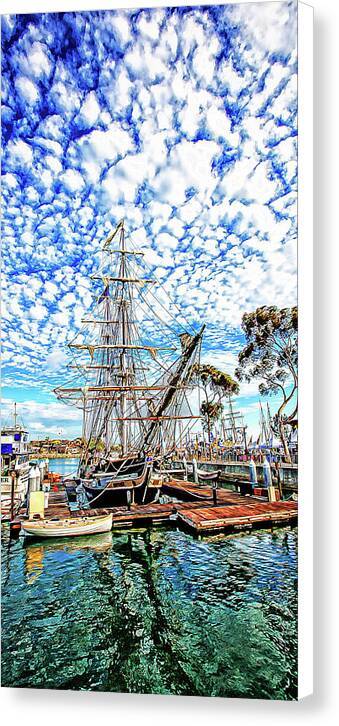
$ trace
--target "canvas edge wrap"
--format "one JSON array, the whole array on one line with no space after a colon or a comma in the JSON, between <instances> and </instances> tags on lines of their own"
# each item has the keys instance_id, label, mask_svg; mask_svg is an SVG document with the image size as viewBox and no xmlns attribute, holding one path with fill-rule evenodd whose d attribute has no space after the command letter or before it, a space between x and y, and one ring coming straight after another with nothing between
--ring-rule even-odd
<instances>
[{"instance_id":1,"label":"canvas edge wrap","mask_svg":"<svg viewBox=\"0 0 339 726\"><path fill-rule=\"evenodd\" d=\"M313 34L314 8L299 1L298 6L298 196L298 300L300 327L299 336L299 365L300 377L299 400L300 409L299 416L300 423L299 434L299 531L298 566L298 700L313 694L313 464L310 446L313 450L313 204Z\"/></svg>"}]
</instances>

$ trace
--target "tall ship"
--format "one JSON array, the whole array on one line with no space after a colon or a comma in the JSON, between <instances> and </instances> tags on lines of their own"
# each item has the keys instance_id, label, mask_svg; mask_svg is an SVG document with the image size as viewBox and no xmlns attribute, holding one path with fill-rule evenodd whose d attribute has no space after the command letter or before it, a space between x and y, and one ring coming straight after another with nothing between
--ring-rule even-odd
<instances>
[{"instance_id":1,"label":"tall ship","mask_svg":"<svg viewBox=\"0 0 339 726\"><path fill-rule=\"evenodd\" d=\"M101 266L91 279L101 281L101 290L75 338L68 344L72 359L70 366L74 377L64 386L56 388L55 393L61 401L81 407L83 423L82 432L83 447L75 483L81 484L92 506L117 506L133 503L147 503L158 498L161 487L161 468L166 457L174 451L178 436L191 428L198 416L193 413L190 394L195 384L194 371L199 361L201 344L204 327L196 331L179 323L180 311L170 312L170 302L159 282L146 273L143 252L126 245L124 224L122 220L103 244Z\"/></svg>"},{"instance_id":2,"label":"tall ship","mask_svg":"<svg viewBox=\"0 0 339 726\"><path fill-rule=\"evenodd\" d=\"M22 503L25 499L28 490L29 474L29 458L28 443L29 435L27 430L19 423L18 418L16 404L14 404L14 408L13 425L5 426L1 429L1 501L2 513L9 508L13 498L14 505Z\"/></svg>"}]
</instances>

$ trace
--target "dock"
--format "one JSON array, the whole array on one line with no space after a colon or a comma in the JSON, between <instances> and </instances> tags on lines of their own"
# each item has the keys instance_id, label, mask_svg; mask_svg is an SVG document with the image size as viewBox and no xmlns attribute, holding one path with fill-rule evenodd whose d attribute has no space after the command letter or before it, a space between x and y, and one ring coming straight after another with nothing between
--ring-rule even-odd
<instances>
[{"instance_id":1,"label":"dock","mask_svg":"<svg viewBox=\"0 0 339 726\"><path fill-rule=\"evenodd\" d=\"M177 499L166 502L142 505L132 504L128 507L81 509L74 510L70 508L64 483L60 482L53 486L49 494L48 506L45 510L45 519L57 518L61 519L94 516L112 513L113 517L112 530L122 530L132 528L155 526L175 526L199 535L204 535L243 530L249 530L260 527L283 526L287 524L296 524L298 507L296 501L282 501L270 502L259 497L244 495L224 489L217 489L216 498L211 485L203 486L184 481L172 479L164 485L164 494L169 493ZM18 532L21 526L21 522L27 518L27 507L22 507L11 524L12 530Z\"/></svg>"},{"instance_id":2,"label":"dock","mask_svg":"<svg viewBox=\"0 0 339 726\"><path fill-rule=\"evenodd\" d=\"M220 475L219 482L220 486L232 486L239 490L244 491L248 490L250 486L250 482L249 461L231 461L219 459L207 459L200 456L197 461L207 471L219 471ZM280 463L278 467L274 462L271 468L273 483L280 486L283 492L287 495L298 492L298 465L294 464ZM256 468L258 480L258 487L264 485L263 462L256 462ZM178 468L183 464L180 460L176 459L173 463ZM193 466L193 460L189 458L186 463L192 468Z\"/></svg>"},{"instance_id":3,"label":"dock","mask_svg":"<svg viewBox=\"0 0 339 726\"><path fill-rule=\"evenodd\" d=\"M233 491L220 487L216 490L214 489L215 494L213 494L213 487L210 485L203 485L197 484L187 481L176 479L172 479L169 481L164 483L162 489L163 493L185 501L189 501L214 502L213 496L217 498L217 502L221 504L236 504L247 501L248 497Z\"/></svg>"},{"instance_id":4,"label":"dock","mask_svg":"<svg viewBox=\"0 0 339 726\"><path fill-rule=\"evenodd\" d=\"M209 534L241 530L250 530L254 528L269 526L277 526L287 524L296 524L297 520L297 507L295 502L285 501L278 502L254 502L248 503L245 505L241 504L235 505L181 510L178 514L179 521L192 531L199 534Z\"/></svg>"}]
</instances>

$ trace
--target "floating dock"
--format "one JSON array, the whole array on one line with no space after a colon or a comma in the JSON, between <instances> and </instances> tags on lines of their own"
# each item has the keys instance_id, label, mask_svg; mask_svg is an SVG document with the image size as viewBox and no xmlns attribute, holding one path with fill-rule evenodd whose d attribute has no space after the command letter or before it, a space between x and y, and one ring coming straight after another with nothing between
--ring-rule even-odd
<instances>
[{"instance_id":1,"label":"floating dock","mask_svg":"<svg viewBox=\"0 0 339 726\"><path fill-rule=\"evenodd\" d=\"M187 502L198 501L211 503L211 500L214 504L214 496L217 500L217 503L234 504L247 501L248 497L247 497L236 492L219 487L218 489L213 489L212 485L203 485L197 484L187 481L175 479L171 479L170 481L163 483L162 489L163 493Z\"/></svg>"},{"instance_id":2,"label":"floating dock","mask_svg":"<svg viewBox=\"0 0 339 726\"><path fill-rule=\"evenodd\" d=\"M189 529L199 534L210 534L230 531L256 528L257 527L274 526L286 524L295 524L297 521L297 507L295 502L285 501L278 502L252 502L245 505L241 504L234 506L205 507L194 509L187 509L178 511L178 520Z\"/></svg>"},{"instance_id":3,"label":"floating dock","mask_svg":"<svg viewBox=\"0 0 339 726\"><path fill-rule=\"evenodd\" d=\"M198 458L198 465L203 465L207 472L220 471L219 486L233 486L244 491L250 490L250 482L249 461L225 461L221 459L211 459ZM298 465L294 464L280 463L278 467L274 462L271 468L273 482L276 486L280 486L283 492L289 495L298 491ZM264 485L263 462L256 462L256 468L258 480L258 487ZM193 469L193 460L189 459L186 463ZM177 460L173 463L180 468L181 461ZM175 470L172 475L175 476Z\"/></svg>"},{"instance_id":4,"label":"floating dock","mask_svg":"<svg viewBox=\"0 0 339 726\"><path fill-rule=\"evenodd\" d=\"M296 501L283 501L269 502L260 498L222 489L213 492L213 487L197 485L192 483L173 479L164 485L164 493L169 492L179 500L145 505L135 505L111 508L71 510L63 482L54 485L49 493L48 506L45 510L45 519L91 516L113 513L113 530L164 525L181 527L199 535L205 535L264 527L281 526L288 524L296 524L298 507ZM11 525L13 532L20 530L22 520L27 518L26 507L22 507Z\"/></svg>"}]
</instances>

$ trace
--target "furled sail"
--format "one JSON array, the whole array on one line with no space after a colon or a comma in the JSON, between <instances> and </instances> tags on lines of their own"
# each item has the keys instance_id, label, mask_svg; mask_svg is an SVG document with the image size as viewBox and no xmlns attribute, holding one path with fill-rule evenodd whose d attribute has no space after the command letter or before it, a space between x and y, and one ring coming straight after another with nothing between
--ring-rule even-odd
<instances>
[{"instance_id":1,"label":"furled sail","mask_svg":"<svg viewBox=\"0 0 339 726\"><path fill-rule=\"evenodd\" d=\"M106 241L103 247L104 262L92 279L101 281L102 289L89 315L82 321L83 327L68 346L73 359L70 367L75 375L68 385L54 390L60 400L80 406L83 411L83 435L86 461L90 458L92 452L102 452L103 457L114 450L124 457L139 453L165 452L174 447L178 432L192 425L195 419L188 395L192 387L192 373L199 358L203 327L198 334L184 328L179 335L177 319L171 321L168 309L162 300L162 292L156 295L153 291L156 281L147 274L137 261L142 257L142 252L126 247L124 225L122 221ZM112 249L111 243L119 237L118 249Z\"/></svg>"}]
</instances>

